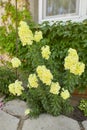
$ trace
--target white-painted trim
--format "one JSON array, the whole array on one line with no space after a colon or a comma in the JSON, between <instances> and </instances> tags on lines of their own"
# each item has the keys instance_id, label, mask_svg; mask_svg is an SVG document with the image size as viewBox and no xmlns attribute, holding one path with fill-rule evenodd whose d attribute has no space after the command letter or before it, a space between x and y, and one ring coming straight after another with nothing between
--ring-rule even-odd
<instances>
[{"instance_id":1,"label":"white-painted trim","mask_svg":"<svg viewBox=\"0 0 87 130\"><path fill-rule=\"evenodd\" d=\"M43 5L43 1L46 1L44 0L39 0L38 5L39 3L38 7L39 7L38 15L38 19L39 23L42 23L44 21L65 21L70 20L75 21L79 22L77 21L83 21L81 20L87 19L87 11L86 13L87 9L87 0L78 0L79 2L79 8L78 15L71 15L73 16L69 15L71 16L68 15L63 17L61 14L60 16L58 15L49 17L45 16L44 17L43 19L43 13L42 15L43 11L43 7L45 11L46 9L47 8Z\"/></svg>"},{"instance_id":2,"label":"white-painted trim","mask_svg":"<svg viewBox=\"0 0 87 130\"><path fill-rule=\"evenodd\" d=\"M42 0L38 0L38 22L40 23L42 20L42 11L43 7Z\"/></svg>"},{"instance_id":3,"label":"white-painted trim","mask_svg":"<svg viewBox=\"0 0 87 130\"><path fill-rule=\"evenodd\" d=\"M81 17L86 15L87 2L87 0L80 0L80 8L81 12L80 10Z\"/></svg>"}]
</instances>

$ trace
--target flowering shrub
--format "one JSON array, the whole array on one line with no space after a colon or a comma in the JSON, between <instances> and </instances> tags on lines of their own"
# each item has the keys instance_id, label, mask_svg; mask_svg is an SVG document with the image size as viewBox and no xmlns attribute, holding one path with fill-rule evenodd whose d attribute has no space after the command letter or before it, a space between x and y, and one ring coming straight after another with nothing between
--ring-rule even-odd
<instances>
[{"instance_id":1,"label":"flowering shrub","mask_svg":"<svg viewBox=\"0 0 87 130\"><path fill-rule=\"evenodd\" d=\"M27 50L28 50L27 56L30 56L30 63L31 71L29 71L29 74L27 86L24 91L24 89L21 82L17 80L13 83L9 85L9 91L13 94L19 96L23 93L22 92L26 94L28 105L29 103L29 107L31 107L31 111L28 113L33 116L38 115L41 113L46 112L51 114L55 116L57 116L60 114L67 114L72 110L72 106L70 104L70 100L71 94L74 90L76 85L78 84L80 76L84 72L85 66L85 64L81 62L79 62L79 57L76 50L77 49L69 48L68 52L68 56L67 53L66 53L64 61L63 70L61 71L59 67L58 65L57 67L57 62L60 62L53 57L53 53L55 53L55 49L54 51L47 43L44 43L44 39L41 38L43 38L42 33L41 31L35 31L35 33L32 32L32 30L30 30L27 24L23 21L21 22L20 23L19 30L18 34L23 46L28 46ZM17 67L21 64L18 61L21 61L17 59L17 62L16 63L14 59L11 65L16 64L12 67Z\"/></svg>"}]
</instances>

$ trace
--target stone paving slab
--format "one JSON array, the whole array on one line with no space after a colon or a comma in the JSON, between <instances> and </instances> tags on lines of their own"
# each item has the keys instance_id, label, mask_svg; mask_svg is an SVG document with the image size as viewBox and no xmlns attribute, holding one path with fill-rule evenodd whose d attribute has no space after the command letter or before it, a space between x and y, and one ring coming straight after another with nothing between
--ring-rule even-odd
<instances>
[{"instance_id":1,"label":"stone paving slab","mask_svg":"<svg viewBox=\"0 0 87 130\"><path fill-rule=\"evenodd\" d=\"M17 118L10 115L6 113L1 110L0 111L0 130L17 130L19 120Z\"/></svg>"},{"instance_id":2,"label":"stone paving slab","mask_svg":"<svg viewBox=\"0 0 87 130\"><path fill-rule=\"evenodd\" d=\"M4 111L12 115L19 117L25 116L25 111L27 108L27 106L25 102L20 100L13 100L8 102L7 102L3 108L3 112Z\"/></svg>"},{"instance_id":3,"label":"stone paving slab","mask_svg":"<svg viewBox=\"0 0 87 130\"><path fill-rule=\"evenodd\" d=\"M72 119L61 115L62 116L55 117L45 114L43 114L38 117L40 118L34 119L29 119L24 122L24 125L22 130L80 130L80 126L79 126L78 122Z\"/></svg>"},{"instance_id":4,"label":"stone paving slab","mask_svg":"<svg viewBox=\"0 0 87 130\"><path fill-rule=\"evenodd\" d=\"M86 130L87 130L87 120L85 121L83 121L82 124L85 129Z\"/></svg>"}]
</instances>

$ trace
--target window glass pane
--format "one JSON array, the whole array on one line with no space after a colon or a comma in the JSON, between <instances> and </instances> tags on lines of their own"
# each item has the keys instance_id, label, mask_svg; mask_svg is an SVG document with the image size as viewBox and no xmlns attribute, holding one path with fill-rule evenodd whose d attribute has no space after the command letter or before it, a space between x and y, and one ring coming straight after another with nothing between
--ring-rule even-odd
<instances>
[{"instance_id":1,"label":"window glass pane","mask_svg":"<svg viewBox=\"0 0 87 130\"><path fill-rule=\"evenodd\" d=\"M78 12L78 0L46 0L46 16L62 15L71 14L77 14Z\"/></svg>"}]
</instances>

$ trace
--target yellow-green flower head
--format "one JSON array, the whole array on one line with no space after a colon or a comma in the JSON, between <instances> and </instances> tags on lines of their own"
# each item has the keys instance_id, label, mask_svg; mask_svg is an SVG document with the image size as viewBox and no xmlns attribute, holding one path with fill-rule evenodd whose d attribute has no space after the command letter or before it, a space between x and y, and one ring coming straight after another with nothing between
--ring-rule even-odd
<instances>
[{"instance_id":1,"label":"yellow-green flower head","mask_svg":"<svg viewBox=\"0 0 87 130\"><path fill-rule=\"evenodd\" d=\"M65 100L69 98L70 96L70 94L68 90L64 90L63 88L63 90L60 95L61 95L61 97Z\"/></svg>"},{"instance_id":2,"label":"yellow-green flower head","mask_svg":"<svg viewBox=\"0 0 87 130\"><path fill-rule=\"evenodd\" d=\"M70 68L70 72L76 75L80 75L84 72L85 68L85 64L81 62L78 62L78 63Z\"/></svg>"},{"instance_id":3,"label":"yellow-green flower head","mask_svg":"<svg viewBox=\"0 0 87 130\"><path fill-rule=\"evenodd\" d=\"M38 66L36 70L37 73L39 78L40 78L41 81L47 85L50 85L52 81L53 77L53 76L50 71L50 70L45 67L47 66L41 65L43 66Z\"/></svg>"},{"instance_id":4,"label":"yellow-green flower head","mask_svg":"<svg viewBox=\"0 0 87 130\"><path fill-rule=\"evenodd\" d=\"M20 96L22 94L22 90L24 90L23 85L22 87L22 82L17 80L16 79L15 83L13 83L8 86L9 90L9 92L13 94L14 95Z\"/></svg>"},{"instance_id":5,"label":"yellow-green flower head","mask_svg":"<svg viewBox=\"0 0 87 130\"><path fill-rule=\"evenodd\" d=\"M32 45L34 39L32 31L29 29L29 27L26 22L22 21L21 20L20 25L18 29L18 34L22 43L23 46L28 45Z\"/></svg>"},{"instance_id":6,"label":"yellow-green flower head","mask_svg":"<svg viewBox=\"0 0 87 130\"><path fill-rule=\"evenodd\" d=\"M30 109L26 109L25 111L25 115L28 115L30 113Z\"/></svg>"},{"instance_id":7,"label":"yellow-green flower head","mask_svg":"<svg viewBox=\"0 0 87 130\"><path fill-rule=\"evenodd\" d=\"M30 74L28 80L30 89L31 88L37 88L38 86L38 80L36 74Z\"/></svg>"},{"instance_id":8,"label":"yellow-green flower head","mask_svg":"<svg viewBox=\"0 0 87 130\"><path fill-rule=\"evenodd\" d=\"M68 51L69 56L73 57L76 56L74 57L78 56L77 51L74 49L70 48Z\"/></svg>"},{"instance_id":9,"label":"yellow-green flower head","mask_svg":"<svg viewBox=\"0 0 87 130\"><path fill-rule=\"evenodd\" d=\"M42 33L41 31L36 31L34 37L34 41L38 42L43 38Z\"/></svg>"},{"instance_id":10,"label":"yellow-green flower head","mask_svg":"<svg viewBox=\"0 0 87 130\"><path fill-rule=\"evenodd\" d=\"M41 52L43 59L44 57L47 61L48 60L51 53L50 51L50 47L47 45L45 46L44 46L41 48L42 52Z\"/></svg>"},{"instance_id":11,"label":"yellow-green flower head","mask_svg":"<svg viewBox=\"0 0 87 130\"><path fill-rule=\"evenodd\" d=\"M17 80L15 82L15 94L16 92L17 96L20 96L22 94L22 90L24 90L23 85L22 87L22 82Z\"/></svg>"},{"instance_id":12,"label":"yellow-green flower head","mask_svg":"<svg viewBox=\"0 0 87 130\"><path fill-rule=\"evenodd\" d=\"M78 63L79 59L77 52L75 49L70 48L68 51L68 56L63 60L65 61L64 65L65 69L69 69L74 65Z\"/></svg>"},{"instance_id":13,"label":"yellow-green flower head","mask_svg":"<svg viewBox=\"0 0 87 130\"><path fill-rule=\"evenodd\" d=\"M68 55L65 59L65 61L64 65L65 69L69 69L70 71L70 73L72 73L76 75L80 75L84 72L85 66L85 64L81 62L79 62L79 58L76 50L71 48L68 50L69 55L68 53Z\"/></svg>"},{"instance_id":14,"label":"yellow-green flower head","mask_svg":"<svg viewBox=\"0 0 87 130\"><path fill-rule=\"evenodd\" d=\"M74 56L67 56L64 61L65 61L64 66L66 70L71 68L73 66L77 64L78 62L78 55Z\"/></svg>"},{"instance_id":15,"label":"yellow-green flower head","mask_svg":"<svg viewBox=\"0 0 87 130\"><path fill-rule=\"evenodd\" d=\"M54 82L56 83L52 82L51 85L50 93L55 94L59 94L60 86L58 82Z\"/></svg>"},{"instance_id":16,"label":"yellow-green flower head","mask_svg":"<svg viewBox=\"0 0 87 130\"><path fill-rule=\"evenodd\" d=\"M13 82L12 84L11 84L8 86L9 90L9 92L13 94L14 95L16 95L15 90L15 86Z\"/></svg>"},{"instance_id":17,"label":"yellow-green flower head","mask_svg":"<svg viewBox=\"0 0 87 130\"><path fill-rule=\"evenodd\" d=\"M14 57L11 61L13 69L14 68L19 68L17 67L21 66L21 61L16 57Z\"/></svg>"}]
</instances>

